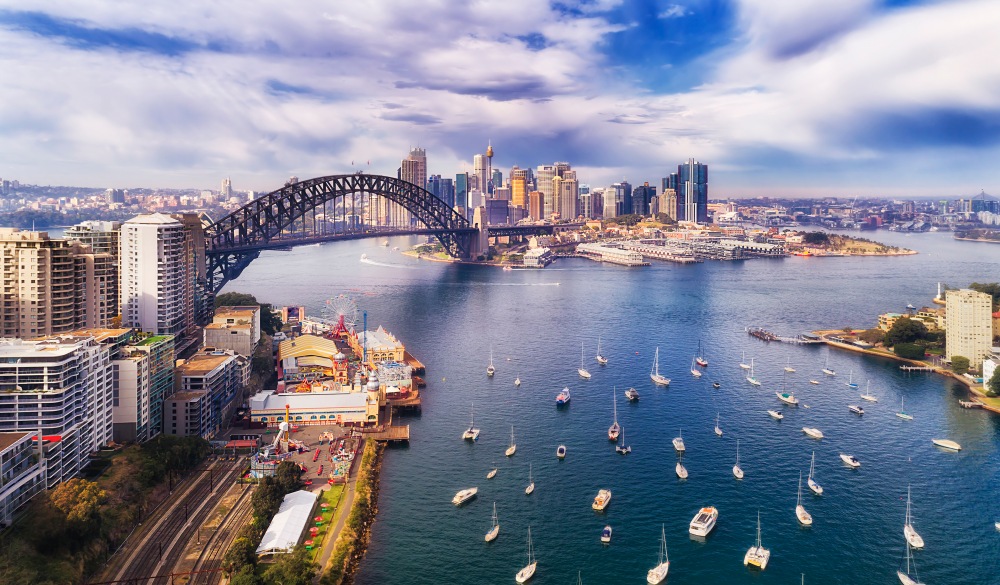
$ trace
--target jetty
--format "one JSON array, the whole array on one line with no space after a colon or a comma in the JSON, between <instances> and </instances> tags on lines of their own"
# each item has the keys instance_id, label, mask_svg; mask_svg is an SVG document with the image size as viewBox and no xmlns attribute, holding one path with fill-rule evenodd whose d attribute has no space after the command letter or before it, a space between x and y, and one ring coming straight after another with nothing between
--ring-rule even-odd
<instances>
[{"instance_id":1,"label":"jetty","mask_svg":"<svg viewBox=\"0 0 1000 585\"><path fill-rule=\"evenodd\" d=\"M410 437L410 425L380 425L375 427L354 429L354 432L367 438L380 442L394 443L395 442L408 442Z\"/></svg>"},{"instance_id":2,"label":"jetty","mask_svg":"<svg viewBox=\"0 0 1000 585\"><path fill-rule=\"evenodd\" d=\"M901 365L900 369L904 371L914 371L933 372L937 370L937 368L930 366L919 366L905 365Z\"/></svg>"},{"instance_id":3,"label":"jetty","mask_svg":"<svg viewBox=\"0 0 1000 585\"><path fill-rule=\"evenodd\" d=\"M983 408L983 403L976 401L966 401L960 400L959 403L962 407L968 409L972 409Z\"/></svg>"}]
</instances>

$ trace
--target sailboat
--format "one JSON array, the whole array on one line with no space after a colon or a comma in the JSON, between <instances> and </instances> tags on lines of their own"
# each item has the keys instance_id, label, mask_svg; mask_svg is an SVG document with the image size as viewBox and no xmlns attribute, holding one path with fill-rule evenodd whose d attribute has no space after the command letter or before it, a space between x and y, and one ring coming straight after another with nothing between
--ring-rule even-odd
<instances>
[{"instance_id":1,"label":"sailboat","mask_svg":"<svg viewBox=\"0 0 1000 585\"><path fill-rule=\"evenodd\" d=\"M595 358L596 361L601 365L607 365L608 361L606 357L602 354L601 347L601 339L599 336L597 352Z\"/></svg>"},{"instance_id":2,"label":"sailboat","mask_svg":"<svg viewBox=\"0 0 1000 585\"><path fill-rule=\"evenodd\" d=\"M908 544L914 548L920 549L924 547L924 542L922 538L913 527L912 523L910 489L910 486L908 486L908 491L906 509L906 513L903 532Z\"/></svg>"},{"instance_id":3,"label":"sailboat","mask_svg":"<svg viewBox=\"0 0 1000 585\"><path fill-rule=\"evenodd\" d=\"M534 557L533 552L530 528L530 525L528 528L527 545L528 564L516 574L515 579L518 584L523 584L532 578L537 568L537 562Z\"/></svg>"},{"instance_id":4,"label":"sailboat","mask_svg":"<svg viewBox=\"0 0 1000 585\"><path fill-rule=\"evenodd\" d=\"M616 445L616 450L619 454L626 455L631 453L631 446L626 446L624 440L624 430L622 426L621 431L621 443L618 445Z\"/></svg>"},{"instance_id":5,"label":"sailboat","mask_svg":"<svg viewBox=\"0 0 1000 585\"><path fill-rule=\"evenodd\" d=\"M823 487L814 480L815 456L815 451L813 451L809 474L807 480L807 484L810 489L814 494L819 495L823 495Z\"/></svg>"},{"instance_id":6,"label":"sailboat","mask_svg":"<svg viewBox=\"0 0 1000 585\"><path fill-rule=\"evenodd\" d=\"M510 443L509 447L505 450L505 456L510 457L514 455L516 451L516 444L514 440L514 428L512 424L511 429L511 434Z\"/></svg>"},{"instance_id":7,"label":"sailboat","mask_svg":"<svg viewBox=\"0 0 1000 585\"><path fill-rule=\"evenodd\" d=\"M784 370L785 372L794 373L796 370L790 366L790 358L788 358L786 362L786 367L785 365Z\"/></svg>"},{"instance_id":8,"label":"sailboat","mask_svg":"<svg viewBox=\"0 0 1000 585\"><path fill-rule=\"evenodd\" d=\"M499 532L500 527L498 523L498 519L496 509L496 504L495 501L493 506L492 521L492 526L490 530L485 534L485 542L490 542L496 538Z\"/></svg>"},{"instance_id":9,"label":"sailboat","mask_svg":"<svg viewBox=\"0 0 1000 585\"><path fill-rule=\"evenodd\" d=\"M823 373L830 376L835 376L836 372L829 367L829 357L828 355L826 359L826 363L822 371Z\"/></svg>"},{"instance_id":10,"label":"sailboat","mask_svg":"<svg viewBox=\"0 0 1000 585\"><path fill-rule=\"evenodd\" d=\"M794 396L792 393L786 391L785 386L785 376L783 376L783 383L781 392L775 392L778 399L790 405L798 405L799 401Z\"/></svg>"},{"instance_id":11,"label":"sailboat","mask_svg":"<svg viewBox=\"0 0 1000 585\"><path fill-rule=\"evenodd\" d=\"M702 376L702 372L697 368L697 358L693 358L691 366L691 373L694 377L699 378Z\"/></svg>"},{"instance_id":12,"label":"sailboat","mask_svg":"<svg viewBox=\"0 0 1000 585\"><path fill-rule=\"evenodd\" d=\"M657 385L666 386L670 385L670 379L659 374L658 367L658 348L657 346L654 356L654 361L651 369L650 376L651 380Z\"/></svg>"},{"instance_id":13,"label":"sailboat","mask_svg":"<svg viewBox=\"0 0 1000 585\"><path fill-rule=\"evenodd\" d=\"M757 536L755 545L749 548L744 558L744 566L751 565L763 570L765 569L770 557L770 551L762 546L761 535L760 515L758 511Z\"/></svg>"},{"instance_id":14,"label":"sailboat","mask_svg":"<svg viewBox=\"0 0 1000 585\"><path fill-rule=\"evenodd\" d=\"M755 359L751 358L750 368L750 372L746 379L749 383L755 386L759 386L762 384L754 377L754 360Z\"/></svg>"},{"instance_id":15,"label":"sailboat","mask_svg":"<svg viewBox=\"0 0 1000 585\"><path fill-rule=\"evenodd\" d=\"M698 366L705 367L709 365L707 360L703 356L701 346L701 342L699 341L698 351L695 358L695 362Z\"/></svg>"},{"instance_id":16,"label":"sailboat","mask_svg":"<svg viewBox=\"0 0 1000 585\"><path fill-rule=\"evenodd\" d=\"M896 416L902 419L907 420L913 420L913 416L905 412L903 406L904 400L901 396L901 407L899 412L895 413Z\"/></svg>"},{"instance_id":17,"label":"sailboat","mask_svg":"<svg viewBox=\"0 0 1000 585\"><path fill-rule=\"evenodd\" d=\"M859 388L858 384L852 382L853 375L853 371L852 369L849 373L849 381L844 384L850 388L855 389Z\"/></svg>"},{"instance_id":18,"label":"sailboat","mask_svg":"<svg viewBox=\"0 0 1000 585\"><path fill-rule=\"evenodd\" d=\"M747 370L751 368L751 366L745 362L745 351L743 351L741 360L740 365L739 363L740 368L745 369Z\"/></svg>"},{"instance_id":19,"label":"sailboat","mask_svg":"<svg viewBox=\"0 0 1000 585\"><path fill-rule=\"evenodd\" d=\"M870 379L867 383L865 393L861 394L860 397L865 400L871 402L878 402L878 398L870 393Z\"/></svg>"},{"instance_id":20,"label":"sailboat","mask_svg":"<svg viewBox=\"0 0 1000 585\"><path fill-rule=\"evenodd\" d=\"M486 476L487 479L491 479L495 477L496 476L498 472L498 468L496 466L494 461L493 466Z\"/></svg>"},{"instance_id":21,"label":"sailboat","mask_svg":"<svg viewBox=\"0 0 1000 585\"><path fill-rule=\"evenodd\" d=\"M897 577L902 585L923 585L917 576L915 563L912 557L912 552L908 544L904 545L905 551L904 555L906 563L906 568L905 573L901 570L897 570ZM913 565L911 569L911 564Z\"/></svg>"},{"instance_id":22,"label":"sailboat","mask_svg":"<svg viewBox=\"0 0 1000 585\"><path fill-rule=\"evenodd\" d=\"M533 492L535 488L535 484L532 477L532 470L531 463L529 463L529 483L525 489L525 495L529 495Z\"/></svg>"},{"instance_id":23,"label":"sailboat","mask_svg":"<svg viewBox=\"0 0 1000 585\"><path fill-rule=\"evenodd\" d=\"M651 585L658 585L663 582L667 575L669 570L669 560L667 552L667 548L665 538L665 525L661 525L661 536L660 549L658 559L658 564L647 572L647 582Z\"/></svg>"},{"instance_id":24,"label":"sailboat","mask_svg":"<svg viewBox=\"0 0 1000 585\"><path fill-rule=\"evenodd\" d=\"M472 413L472 417L469 428L463 433L462 438L465 440L470 440L475 441L479 439L480 429L474 427L474 404L473 402Z\"/></svg>"},{"instance_id":25,"label":"sailboat","mask_svg":"<svg viewBox=\"0 0 1000 585\"><path fill-rule=\"evenodd\" d=\"M739 463L739 439L737 439L737 445L736 462L732 469L734 477L737 479L743 479L744 473Z\"/></svg>"},{"instance_id":26,"label":"sailboat","mask_svg":"<svg viewBox=\"0 0 1000 585\"><path fill-rule=\"evenodd\" d=\"M613 441L617 441L621 428L617 420L616 390L613 390L613 423L608 429L607 435L609 440Z\"/></svg>"},{"instance_id":27,"label":"sailboat","mask_svg":"<svg viewBox=\"0 0 1000 585\"><path fill-rule=\"evenodd\" d=\"M683 439L681 435L681 431L679 428L679 432L678 436L673 439L672 443L675 449L679 453L684 453L686 449Z\"/></svg>"},{"instance_id":28,"label":"sailboat","mask_svg":"<svg viewBox=\"0 0 1000 585\"><path fill-rule=\"evenodd\" d=\"M721 437L723 435L723 431L721 429L719 425L719 413L717 413L717 417L716 424L714 430L714 431L716 435Z\"/></svg>"},{"instance_id":29,"label":"sailboat","mask_svg":"<svg viewBox=\"0 0 1000 585\"><path fill-rule=\"evenodd\" d=\"M795 510L796 516L800 523L805 526L810 526L813 522L811 515L805 509L801 502L801 471L800 474L798 488L797 502Z\"/></svg>"},{"instance_id":30,"label":"sailboat","mask_svg":"<svg viewBox=\"0 0 1000 585\"><path fill-rule=\"evenodd\" d=\"M578 367L578 372L579 376L585 379L591 379L591 374L585 369L584 364L584 347L582 343L581 348L581 363L579 369Z\"/></svg>"},{"instance_id":31,"label":"sailboat","mask_svg":"<svg viewBox=\"0 0 1000 585\"><path fill-rule=\"evenodd\" d=\"M490 359L489 364L486 371L488 377L493 377L495 373L495 368L493 364L493 357L492 346L490 352Z\"/></svg>"},{"instance_id":32,"label":"sailboat","mask_svg":"<svg viewBox=\"0 0 1000 585\"><path fill-rule=\"evenodd\" d=\"M682 459L678 459L678 462L676 463L675 470L676 475L681 479L688 479L688 472L685 467L682 463Z\"/></svg>"}]
</instances>

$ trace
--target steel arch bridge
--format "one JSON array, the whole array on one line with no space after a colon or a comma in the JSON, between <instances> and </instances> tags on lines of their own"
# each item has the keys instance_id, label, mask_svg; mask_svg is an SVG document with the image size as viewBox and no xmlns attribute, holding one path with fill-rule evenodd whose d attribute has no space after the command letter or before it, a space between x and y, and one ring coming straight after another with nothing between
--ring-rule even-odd
<instances>
[{"instance_id":1,"label":"steel arch bridge","mask_svg":"<svg viewBox=\"0 0 1000 585\"><path fill-rule=\"evenodd\" d=\"M206 269L210 287L216 293L230 280L235 279L263 250L285 248L328 241L398 235L423 234L435 236L450 255L460 258L468 258L474 255L478 230L437 196L414 184L389 176L355 173L320 177L298 182L264 195L206 228ZM388 200L412 215L414 223L408 217L380 223L378 208Z\"/></svg>"}]
</instances>

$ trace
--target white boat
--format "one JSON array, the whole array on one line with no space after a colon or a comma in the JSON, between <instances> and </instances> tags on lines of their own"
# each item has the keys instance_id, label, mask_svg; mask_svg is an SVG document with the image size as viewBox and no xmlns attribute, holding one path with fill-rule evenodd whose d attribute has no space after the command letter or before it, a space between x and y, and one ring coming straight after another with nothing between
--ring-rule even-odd
<instances>
[{"instance_id":1,"label":"white boat","mask_svg":"<svg viewBox=\"0 0 1000 585\"><path fill-rule=\"evenodd\" d=\"M452 503L457 506L459 506L465 503L475 497L478 491L479 490L475 487L459 490L452 499Z\"/></svg>"},{"instance_id":2,"label":"white boat","mask_svg":"<svg viewBox=\"0 0 1000 585\"><path fill-rule=\"evenodd\" d=\"M716 424L714 430L715 434L720 437L723 436L723 432L720 427L719 424L719 413L717 413L717 417Z\"/></svg>"},{"instance_id":3,"label":"white boat","mask_svg":"<svg viewBox=\"0 0 1000 585\"><path fill-rule=\"evenodd\" d=\"M823 373L829 376L835 376L836 372L829 367L829 357L828 355L826 359L826 363L822 371Z\"/></svg>"},{"instance_id":4,"label":"white boat","mask_svg":"<svg viewBox=\"0 0 1000 585\"><path fill-rule=\"evenodd\" d=\"M960 451L961 449L960 444L954 441L946 439L932 439L933 444L948 450L955 451Z\"/></svg>"},{"instance_id":5,"label":"white boat","mask_svg":"<svg viewBox=\"0 0 1000 585\"><path fill-rule=\"evenodd\" d=\"M514 455L516 451L516 444L514 440L514 428L512 424L511 429L511 436L510 443L509 447L505 450L505 456L510 457Z\"/></svg>"},{"instance_id":6,"label":"white boat","mask_svg":"<svg viewBox=\"0 0 1000 585\"><path fill-rule=\"evenodd\" d=\"M605 489L600 489L592 504L592 509L596 511L603 511L609 504L612 497L612 491Z\"/></svg>"},{"instance_id":7,"label":"white boat","mask_svg":"<svg viewBox=\"0 0 1000 585\"><path fill-rule=\"evenodd\" d=\"M658 367L658 348L657 346L654 356L654 361L651 369L650 376L651 380L657 385L666 386L670 385L670 379L659 374Z\"/></svg>"},{"instance_id":8,"label":"white boat","mask_svg":"<svg viewBox=\"0 0 1000 585\"><path fill-rule=\"evenodd\" d=\"M866 385L866 389L865 393L861 394L860 397L865 400L870 402L877 403L878 401L877 397L870 393L870 379Z\"/></svg>"},{"instance_id":9,"label":"white boat","mask_svg":"<svg viewBox=\"0 0 1000 585\"><path fill-rule=\"evenodd\" d=\"M631 387L625 391L625 395L627 399L631 401L635 401L639 400L639 394L635 388Z\"/></svg>"},{"instance_id":10,"label":"white boat","mask_svg":"<svg viewBox=\"0 0 1000 585\"><path fill-rule=\"evenodd\" d=\"M616 445L616 452L622 455L626 455L631 453L631 446L626 446L624 440L624 429L622 426L621 433L621 440L620 444Z\"/></svg>"},{"instance_id":11,"label":"white boat","mask_svg":"<svg viewBox=\"0 0 1000 585\"><path fill-rule=\"evenodd\" d=\"M841 453L839 456L844 463L853 468L859 468L861 465L860 461L855 457L853 455Z\"/></svg>"},{"instance_id":12,"label":"white boat","mask_svg":"<svg viewBox=\"0 0 1000 585\"><path fill-rule=\"evenodd\" d=\"M791 367L790 362L790 357L786 362L786 366L784 367L784 371L789 373L793 373L797 371L795 369Z\"/></svg>"},{"instance_id":13,"label":"white boat","mask_svg":"<svg viewBox=\"0 0 1000 585\"><path fill-rule=\"evenodd\" d=\"M995 526L996 530L1000 531L1000 521L996 522L995 521Z\"/></svg>"},{"instance_id":14,"label":"white boat","mask_svg":"<svg viewBox=\"0 0 1000 585\"><path fill-rule=\"evenodd\" d=\"M612 533L612 529L610 525L606 525L602 530L600 538L601 542L608 545L611 541Z\"/></svg>"},{"instance_id":15,"label":"white boat","mask_svg":"<svg viewBox=\"0 0 1000 585\"><path fill-rule=\"evenodd\" d=\"M741 360L740 364L740 368L747 370L749 370L751 366L745 362L745 351L743 351Z\"/></svg>"},{"instance_id":16,"label":"white boat","mask_svg":"<svg viewBox=\"0 0 1000 585\"><path fill-rule=\"evenodd\" d=\"M755 386L759 386L762 384L755 378L754 371L754 359L751 357L750 372L746 379L748 382Z\"/></svg>"},{"instance_id":17,"label":"white boat","mask_svg":"<svg viewBox=\"0 0 1000 585\"><path fill-rule=\"evenodd\" d=\"M799 405L799 400L790 393L786 392L776 392L775 393L778 399L787 404L792 405Z\"/></svg>"},{"instance_id":18,"label":"white boat","mask_svg":"<svg viewBox=\"0 0 1000 585\"><path fill-rule=\"evenodd\" d=\"M770 557L770 551L762 546L761 535L760 515L758 511L757 536L756 544L748 549L743 561L745 566L753 566L763 570L765 569Z\"/></svg>"},{"instance_id":19,"label":"white boat","mask_svg":"<svg viewBox=\"0 0 1000 585\"><path fill-rule=\"evenodd\" d=\"M530 525L528 528L527 545L528 564L516 573L515 580L519 585L525 583L533 577L537 568L537 562L534 557L533 552L530 528Z\"/></svg>"},{"instance_id":20,"label":"white boat","mask_svg":"<svg viewBox=\"0 0 1000 585\"><path fill-rule=\"evenodd\" d=\"M568 387L564 387L564 389L557 395L556 400L556 405L559 406L565 405L569 403L571 399L570 389Z\"/></svg>"},{"instance_id":21,"label":"white boat","mask_svg":"<svg viewBox=\"0 0 1000 585\"><path fill-rule=\"evenodd\" d=\"M500 527L498 523L496 508L496 503L494 502L493 508L492 521L492 525L489 531L485 535L484 542L490 542L494 540L497 536L499 532Z\"/></svg>"},{"instance_id":22,"label":"white boat","mask_svg":"<svg viewBox=\"0 0 1000 585\"><path fill-rule=\"evenodd\" d=\"M498 468L496 467L494 462L494 467L492 467L490 471L487 473L486 478L488 479L492 479L496 476L498 472Z\"/></svg>"},{"instance_id":23,"label":"white boat","mask_svg":"<svg viewBox=\"0 0 1000 585\"><path fill-rule=\"evenodd\" d=\"M473 402L472 412L472 416L471 420L470 425L467 430L463 432L462 437L465 440L469 440L474 441L478 440L480 433L480 429L474 427L474 404Z\"/></svg>"},{"instance_id":24,"label":"white boat","mask_svg":"<svg viewBox=\"0 0 1000 585\"><path fill-rule=\"evenodd\" d=\"M502 270L505 271L513 271L513 267L511 265L507 264L505 264Z\"/></svg>"},{"instance_id":25,"label":"white boat","mask_svg":"<svg viewBox=\"0 0 1000 585\"><path fill-rule=\"evenodd\" d=\"M905 412L904 405L904 400L901 396L901 406L900 411L895 413L896 416L902 419L907 420L913 420L913 416Z\"/></svg>"},{"instance_id":26,"label":"white boat","mask_svg":"<svg viewBox=\"0 0 1000 585\"><path fill-rule=\"evenodd\" d=\"M492 346L490 352L490 360L488 366L486 370L488 377L493 377L496 371L493 363L493 359Z\"/></svg>"},{"instance_id":27,"label":"white boat","mask_svg":"<svg viewBox=\"0 0 1000 585\"><path fill-rule=\"evenodd\" d=\"M732 469L734 477L737 479L743 479L744 473L740 465L739 458L739 438L737 440L736 462Z\"/></svg>"},{"instance_id":28,"label":"white boat","mask_svg":"<svg viewBox=\"0 0 1000 585\"><path fill-rule=\"evenodd\" d=\"M603 354L601 350L601 339L599 336L597 352L595 358L596 361L601 365L607 365L608 361L606 357Z\"/></svg>"},{"instance_id":29,"label":"white boat","mask_svg":"<svg viewBox=\"0 0 1000 585\"><path fill-rule=\"evenodd\" d=\"M819 495L823 495L823 488L819 483L815 481L814 477L815 461L815 451L813 451L809 474L807 478L807 485L814 494Z\"/></svg>"},{"instance_id":30,"label":"white boat","mask_svg":"<svg viewBox=\"0 0 1000 585\"><path fill-rule=\"evenodd\" d=\"M678 437L675 437L672 442L675 449L678 453L684 453L686 449L681 433L680 428Z\"/></svg>"},{"instance_id":31,"label":"white boat","mask_svg":"<svg viewBox=\"0 0 1000 585\"><path fill-rule=\"evenodd\" d=\"M852 379L853 375L853 371L852 369L849 373L849 380L845 385L852 389L856 389L860 386L859 385L855 383L853 383Z\"/></svg>"},{"instance_id":32,"label":"white boat","mask_svg":"<svg viewBox=\"0 0 1000 585\"><path fill-rule=\"evenodd\" d=\"M920 549L924 547L924 541L914 528L912 519L911 508L910 486L908 486L908 493L907 498L905 519L903 532L907 542L912 548Z\"/></svg>"},{"instance_id":33,"label":"white boat","mask_svg":"<svg viewBox=\"0 0 1000 585\"><path fill-rule=\"evenodd\" d=\"M560 444L557 448L556 453L557 458L562 459L564 459L566 455L567 450L565 445Z\"/></svg>"},{"instance_id":34,"label":"white boat","mask_svg":"<svg viewBox=\"0 0 1000 585\"><path fill-rule=\"evenodd\" d=\"M359 260L363 262L368 260L367 254L362 254Z\"/></svg>"},{"instance_id":35,"label":"white boat","mask_svg":"<svg viewBox=\"0 0 1000 585\"><path fill-rule=\"evenodd\" d=\"M521 380L518 373L518 376L515 378L514 383L515 386L518 387L521 385Z\"/></svg>"},{"instance_id":36,"label":"white boat","mask_svg":"<svg viewBox=\"0 0 1000 585\"><path fill-rule=\"evenodd\" d=\"M912 557L912 551L908 544L904 546L905 550L904 554L906 563L905 568L905 573L901 570L897 570L897 577L902 585L923 585L917 576L915 562Z\"/></svg>"},{"instance_id":37,"label":"white boat","mask_svg":"<svg viewBox=\"0 0 1000 585\"><path fill-rule=\"evenodd\" d=\"M386 247L390 244L389 243L388 239L382 241L381 246Z\"/></svg>"},{"instance_id":38,"label":"white boat","mask_svg":"<svg viewBox=\"0 0 1000 585\"><path fill-rule=\"evenodd\" d=\"M849 403L848 408L851 412L856 414L860 416L865 414L864 408L859 405L850 404Z\"/></svg>"},{"instance_id":39,"label":"white boat","mask_svg":"<svg viewBox=\"0 0 1000 585\"><path fill-rule=\"evenodd\" d=\"M667 575L669 570L669 562L665 537L665 525L661 525L661 540L658 560L658 564L647 572L647 583L651 585L658 585L663 582Z\"/></svg>"},{"instance_id":40,"label":"white boat","mask_svg":"<svg viewBox=\"0 0 1000 585\"><path fill-rule=\"evenodd\" d=\"M815 380L809 380L809 383L815 385L819 385L820 383L819 381Z\"/></svg>"},{"instance_id":41,"label":"white boat","mask_svg":"<svg viewBox=\"0 0 1000 585\"><path fill-rule=\"evenodd\" d=\"M717 509L713 506L708 506L700 509L693 518L689 525L689 533L695 536L706 537L714 528L718 519L719 513Z\"/></svg>"},{"instance_id":42,"label":"white boat","mask_svg":"<svg viewBox=\"0 0 1000 585\"><path fill-rule=\"evenodd\" d=\"M589 371L585 369L584 364L584 347L585 346L581 345L581 363L578 369L578 373L581 378L586 379L590 379L591 375Z\"/></svg>"},{"instance_id":43,"label":"white boat","mask_svg":"<svg viewBox=\"0 0 1000 585\"><path fill-rule=\"evenodd\" d=\"M703 356L700 340L699 342L697 355L695 357L695 361L696 365L703 367L707 367L710 363Z\"/></svg>"},{"instance_id":44,"label":"white boat","mask_svg":"<svg viewBox=\"0 0 1000 585\"><path fill-rule=\"evenodd\" d=\"M532 477L532 468L529 462L529 483L524 490L526 495L530 495L535 490L535 484Z\"/></svg>"},{"instance_id":45,"label":"white boat","mask_svg":"<svg viewBox=\"0 0 1000 585\"><path fill-rule=\"evenodd\" d=\"M802 427L802 431L808 436L812 438L819 439L825 438L823 434L819 429L811 427Z\"/></svg>"},{"instance_id":46,"label":"white boat","mask_svg":"<svg viewBox=\"0 0 1000 585\"><path fill-rule=\"evenodd\" d=\"M685 466L683 466L682 461L679 460L675 466L675 472L677 476L681 479L688 479L688 472Z\"/></svg>"},{"instance_id":47,"label":"white boat","mask_svg":"<svg viewBox=\"0 0 1000 585\"><path fill-rule=\"evenodd\" d=\"M720 388L721 385L719 381L714 381L712 384L713 388L717 389Z\"/></svg>"},{"instance_id":48,"label":"white boat","mask_svg":"<svg viewBox=\"0 0 1000 585\"><path fill-rule=\"evenodd\" d=\"M799 522L804 526L811 526L813 522L812 516L808 513L802 504L801 499L801 471L798 486L797 502L795 510L796 516Z\"/></svg>"},{"instance_id":49,"label":"white boat","mask_svg":"<svg viewBox=\"0 0 1000 585\"><path fill-rule=\"evenodd\" d=\"M768 409L767 412L771 417L777 420L781 420L785 417L784 416L780 411L772 410Z\"/></svg>"},{"instance_id":50,"label":"white boat","mask_svg":"<svg viewBox=\"0 0 1000 585\"><path fill-rule=\"evenodd\" d=\"M617 420L616 393L616 389L613 389L613 423L609 427L607 433L608 439L612 441L617 441L621 428Z\"/></svg>"},{"instance_id":51,"label":"white boat","mask_svg":"<svg viewBox=\"0 0 1000 585\"><path fill-rule=\"evenodd\" d=\"M694 377L699 378L702 376L702 372L697 368L696 358L692 358L691 373Z\"/></svg>"}]
</instances>

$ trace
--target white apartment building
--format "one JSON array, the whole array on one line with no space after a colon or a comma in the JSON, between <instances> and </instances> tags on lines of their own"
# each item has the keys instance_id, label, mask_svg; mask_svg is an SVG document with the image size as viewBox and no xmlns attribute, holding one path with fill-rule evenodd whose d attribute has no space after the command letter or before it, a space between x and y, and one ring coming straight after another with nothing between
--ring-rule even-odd
<instances>
[{"instance_id":1,"label":"white apartment building","mask_svg":"<svg viewBox=\"0 0 1000 585\"><path fill-rule=\"evenodd\" d=\"M978 371L981 367L984 358L990 354L992 345L992 296L968 289L950 290L945 292L946 310L945 328L946 334L946 358L950 359L954 356L963 356L969 358L971 368Z\"/></svg>"},{"instance_id":2,"label":"white apartment building","mask_svg":"<svg viewBox=\"0 0 1000 585\"><path fill-rule=\"evenodd\" d=\"M188 268L185 264L185 233L183 225L178 221L164 214L155 213L136 217L122 224L120 240L120 302L123 326L157 334L180 335L186 327L185 312L193 309L185 306L185 296L188 291L185 280L188 274Z\"/></svg>"},{"instance_id":3,"label":"white apartment building","mask_svg":"<svg viewBox=\"0 0 1000 585\"><path fill-rule=\"evenodd\" d=\"M218 431L231 416L235 407L240 400L249 378L250 360L231 351L202 351L183 361L179 361L175 373L175 393L164 401L163 434L186 435L198 435L206 438Z\"/></svg>"},{"instance_id":4,"label":"white apartment building","mask_svg":"<svg viewBox=\"0 0 1000 585\"><path fill-rule=\"evenodd\" d=\"M252 357L259 343L261 335L260 324L260 306L231 306L216 308L212 323L206 326L203 333L203 346L231 351L247 357Z\"/></svg>"},{"instance_id":5,"label":"white apartment building","mask_svg":"<svg viewBox=\"0 0 1000 585\"><path fill-rule=\"evenodd\" d=\"M15 513L37 493L45 488L45 460L36 456L38 432L15 432L13 433L0 433L0 528L8 526L12 523Z\"/></svg>"}]
</instances>

